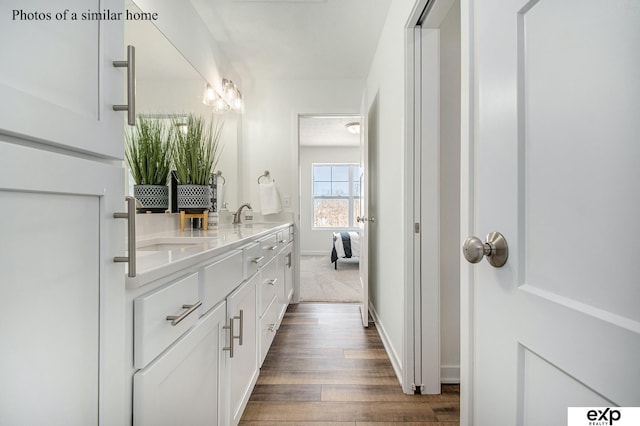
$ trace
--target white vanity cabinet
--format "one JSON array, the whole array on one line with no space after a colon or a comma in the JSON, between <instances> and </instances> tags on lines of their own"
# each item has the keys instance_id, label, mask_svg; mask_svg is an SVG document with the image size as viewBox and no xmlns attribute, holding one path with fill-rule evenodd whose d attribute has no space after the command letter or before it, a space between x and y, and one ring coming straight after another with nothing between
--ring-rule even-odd
<instances>
[{"instance_id":1,"label":"white vanity cabinet","mask_svg":"<svg viewBox=\"0 0 640 426\"><path fill-rule=\"evenodd\" d=\"M254 239L248 238L239 241L228 249L217 249L210 259L206 257L183 267L171 269L167 275L130 290L131 322L133 393L133 426L178 425L238 425L259 376L259 369L290 299L286 289L287 263L292 243L283 235L289 235L289 227L283 231L267 232Z\"/></svg>"},{"instance_id":2,"label":"white vanity cabinet","mask_svg":"<svg viewBox=\"0 0 640 426\"><path fill-rule=\"evenodd\" d=\"M134 392L134 402L133 413L134 425L156 426L195 425L207 426L224 424L224 399L225 389L221 385L225 383L225 357L223 350L226 332L226 303L222 302L202 317L195 326L191 329L172 346L149 365L135 374L133 382Z\"/></svg>"}]
</instances>

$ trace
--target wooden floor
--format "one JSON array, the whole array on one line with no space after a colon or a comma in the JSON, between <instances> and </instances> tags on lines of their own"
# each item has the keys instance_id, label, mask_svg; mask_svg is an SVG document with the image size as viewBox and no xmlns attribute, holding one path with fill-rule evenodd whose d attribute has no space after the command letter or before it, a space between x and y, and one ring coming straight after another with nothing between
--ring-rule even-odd
<instances>
[{"instance_id":1,"label":"wooden floor","mask_svg":"<svg viewBox=\"0 0 640 426\"><path fill-rule=\"evenodd\" d=\"M366 329L362 327L358 305L345 304L304 304L290 305L264 363L256 386L241 420L241 425L385 425L392 424L440 426L459 425L459 387L455 385L444 386L441 396L404 395L373 323Z\"/></svg>"}]
</instances>

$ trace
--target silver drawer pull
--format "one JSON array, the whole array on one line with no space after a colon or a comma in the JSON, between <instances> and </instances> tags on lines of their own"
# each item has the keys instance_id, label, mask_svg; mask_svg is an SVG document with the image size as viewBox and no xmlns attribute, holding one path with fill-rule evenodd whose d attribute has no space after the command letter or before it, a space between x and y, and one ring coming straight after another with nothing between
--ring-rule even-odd
<instances>
[{"instance_id":1,"label":"silver drawer pull","mask_svg":"<svg viewBox=\"0 0 640 426\"><path fill-rule=\"evenodd\" d=\"M234 318L239 320L240 330L240 334L237 336L232 336L240 341L238 343L241 347L243 344L243 335L244 325L243 314L243 310L240 310L238 316L234 316L232 320L232 322Z\"/></svg>"},{"instance_id":2,"label":"silver drawer pull","mask_svg":"<svg viewBox=\"0 0 640 426\"><path fill-rule=\"evenodd\" d=\"M136 207L138 200L131 196L126 196L125 198L127 205L127 212L125 213L118 212L113 214L113 218L127 219L128 249L128 257L118 256L114 257L114 262L128 262L128 277L136 277L136 240L135 219Z\"/></svg>"},{"instance_id":3,"label":"silver drawer pull","mask_svg":"<svg viewBox=\"0 0 640 426\"><path fill-rule=\"evenodd\" d=\"M273 324L269 324L268 327L268 331L273 332L274 332L275 328L275 324L271 323Z\"/></svg>"},{"instance_id":4,"label":"silver drawer pull","mask_svg":"<svg viewBox=\"0 0 640 426\"><path fill-rule=\"evenodd\" d=\"M281 244L283 244L288 242L288 240L284 239L283 239L278 242Z\"/></svg>"},{"instance_id":5,"label":"silver drawer pull","mask_svg":"<svg viewBox=\"0 0 640 426\"><path fill-rule=\"evenodd\" d=\"M235 357L234 356L234 346L233 342L234 338L234 321L232 317L228 326L227 325L223 326L223 329L229 329L230 331L230 345L227 347L223 347L223 350L228 351L229 351L230 357L231 358Z\"/></svg>"},{"instance_id":6,"label":"silver drawer pull","mask_svg":"<svg viewBox=\"0 0 640 426\"><path fill-rule=\"evenodd\" d=\"M268 247L268 250L272 251L277 249L278 247L278 245L273 245L275 246Z\"/></svg>"},{"instance_id":7,"label":"silver drawer pull","mask_svg":"<svg viewBox=\"0 0 640 426\"><path fill-rule=\"evenodd\" d=\"M274 286L278 279L276 278L268 281L266 281L266 285L267 284L271 286Z\"/></svg>"},{"instance_id":8,"label":"silver drawer pull","mask_svg":"<svg viewBox=\"0 0 640 426\"><path fill-rule=\"evenodd\" d=\"M254 263L259 264L264 258L264 256L260 256L260 257L255 258L251 261Z\"/></svg>"},{"instance_id":9,"label":"silver drawer pull","mask_svg":"<svg viewBox=\"0 0 640 426\"><path fill-rule=\"evenodd\" d=\"M135 47L130 45L127 48L127 61L113 61L113 67L122 67L127 68L127 105L113 105L113 111L128 111L127 122L130 126L135 126L136 122L135 105L136 90L135 63Z\"/></svg>"},{"instance_id":10,"label":"silver drawer pull","mask_svg":"<svg viewBox=\"0 0 640 426\"><path fill-rule=\"evenodd\" d=\"M187 309L183 313L178 316L171 315L166 317L166 320L171 321L171 326L175 326L178 324L203 304L200 300L196 303L191 305L182 305L182 309Z\"/></svg>"}]
</instances>

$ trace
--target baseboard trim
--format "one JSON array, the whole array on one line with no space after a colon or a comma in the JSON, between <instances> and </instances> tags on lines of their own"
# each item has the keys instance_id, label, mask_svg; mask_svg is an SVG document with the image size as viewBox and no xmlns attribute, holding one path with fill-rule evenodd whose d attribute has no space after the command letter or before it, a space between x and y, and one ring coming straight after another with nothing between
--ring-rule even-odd
<instances>
[{"instance_id":1,"label":"baseboard trim","mask_svg":"<svg viewBox=\"0 0 640 426\"><path fill-rule=\"evenodd\" d=\"M384 348L388 355L396 375L401 387L403 386L402 373L402 363L396 352L393 347L386 331L383 324L380 319L374 307L370 301L369 306L369 312L372 318L376 325L376 328L381 339L383 343Z\"/></svg>"},{"instance_id":2,"label":"baseboard trim","mask_svg":"<svg viewBox=\"0 0 640 426\"><path fill-rule=\"evenodd\" d=\"M460 384L460 365L441 365L440 371L441 383L444 384Z\"/></svg>"}]
</instances>

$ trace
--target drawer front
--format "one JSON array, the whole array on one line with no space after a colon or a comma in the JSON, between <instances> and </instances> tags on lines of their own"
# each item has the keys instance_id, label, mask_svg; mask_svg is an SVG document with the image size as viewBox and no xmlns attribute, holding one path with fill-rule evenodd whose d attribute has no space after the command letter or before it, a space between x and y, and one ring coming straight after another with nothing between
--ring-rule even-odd
<instances>
[{"instance_id":1,"label":"drawer front","mask_svg":"<svg viewBox=\"0 0 640 426\"><path fill-rule=\"evenodd\" d=\"M286 229L277 233L277 241L281 248L282 247L283 247L293 240L292 228L290 227Z\"/></svg>"},{"instance_id":2,"label":"drawer front","mask_svg":"<svg viewBox=\"0 0 640 426\"><path fill-rule=\"evenodd\" d=\"M266 262L270 260L275 257L278 252L280 247L277 238L277 234L273 234L266 237L260 241L260 245L262 250L262 256L264 256Z\"/></svg>"},{"instance_id":3,"label":"drawer front","mask_svg":"<svg viewBox=\"0 0 640 426\"><path fill-rule=\"evenodd\" d=\"M199 308L190 308L182 306L193 306L199 304L198 295L198 277L197 273L183 278L169 285L145 295L139 297L134 300L134 368L142 368L155 358L171 344L195 324L198 318ZM167 316L178 317L167 321Z\"/></svg>"},{"instance_id":4,"label":"drawer front","mask_svg":"<svg viewBox=\"0 0 640 426\"><path fill-rule=\"evenodd\" d=\"M259 336L260 342L259 341L260 348L259 361L259 365L262 366L271 345L275 336L278 324L278 308L276 303L272 303L269 307L264 316L260 320L260 332Z\"/></svg>"},{"instance_id":5,"label":"drawer front","mask_svg":"<svg viewBox=\"0 0 640 426\"><path fill-rule=\"evenodd\" d=\"M242 251L236 251L228 256L221 259L210 265L205 267L202 276L201 298L203 302L203 313L206 312L224 299L237 287L243 282L243 255Z\"/></svg>"},{"instance_id":6,"label":"drawer front","mask_svg":"<svg viewBox=\"0 0 640 426\"><path fill-rule=\"evenodd\" d=\"M267 260L263 255L261 246L258 242L249 246L245 247L243 251L244 255L245 273L244 278L247 279L257 272L262 265L266 264Z\"/></svg>"},{"instance_id":7,"label":"drawer front","mask_svg":"<svg viewBox=\"0 0 640 426\"><path fill-rule=\"evenodd\" d=\"M261 272L260 309L259 313L261 317L277 295L277 291L281 286L280 278L277 272L277 259L272 259L269 263L264 266Z\"/></svg>"}]
</instances>

